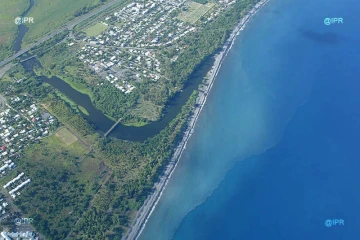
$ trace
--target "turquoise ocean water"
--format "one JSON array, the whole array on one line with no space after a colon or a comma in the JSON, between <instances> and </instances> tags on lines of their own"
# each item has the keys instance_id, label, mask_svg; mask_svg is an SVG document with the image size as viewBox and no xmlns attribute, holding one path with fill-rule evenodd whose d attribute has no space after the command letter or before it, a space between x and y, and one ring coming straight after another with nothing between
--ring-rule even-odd
<instances>
[{"instance_id":1,"label":"turquoise ocean water","mask_svg":"<svg viewBox=\"0 0 360 240\"><path fill-rule=\"evenodd\" d=\"M360 180L360 17L360 0L271 0L249 23L237 39L223 64L207 102L180 162L140 238L146 240L263 239L332 239L360 239L360 191L358 187ZM343 24L325 25L323 20L328 17L344 18ZM324 224L328 218L334 224L336 219L343 220L343 224L329 227Z\"/></svg>"}]
</instances>

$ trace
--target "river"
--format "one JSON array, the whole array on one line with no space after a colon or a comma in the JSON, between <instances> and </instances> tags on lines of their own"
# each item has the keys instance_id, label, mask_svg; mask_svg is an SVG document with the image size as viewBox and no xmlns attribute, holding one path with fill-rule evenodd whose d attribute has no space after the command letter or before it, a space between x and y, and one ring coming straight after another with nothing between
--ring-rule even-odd
<instances>
[{"instance_id":1,"label":"river","mask_svg":"<svg viewBox=\"0 0 360 240\"><path fill-rule=\"evenodd\" d=\"M156 135L170 123L180 112L182 107L187 101L194 90L197 90L203 79L211 67L214 61L212 57L209 57L200 64L190 76L188 81L182 91L176 94L174 98L167 105L160 120L140 127L128 126L119 124L107 135L110 137L126 140L135 141L143 141ZM90 97L77 91L64 81L57 77L48 78L44 76L38 77L44 82L48 83L71 99L75 103L85 108L90 115L79 113L94 126L96 131L103 134L109 130L115 123L100 111L93 106ZM23 38L28 30L25 24L18 25L18 35L14 44L14 52L20 51ZM33 58L21 64L31 73L36 76L32 69L36 65L40 65L37 59ZM22 15L23 18L31 9L34 5L34 0L30 0L30 6ZM23 58L24 59L29 55L24 55Z\"/></svg>"},{"instance_id":2,"label":"river","mask_svg":"<svg viewBox=\"0 0 360 240\"><path fill-rule=\"evenodd\" d=\"M14 51L17 52L21 50L21 47L22 41L24 37L28 30L28 28L25 24L22 24L18 25L18 34L15 40L13 48ZM29 0L30 2L30 4L28 8L21 16L21 17L25 17L27 14L31 9L34 5L34 0Z\"/></svg>"},{"instance_id":3,"label":"river","mask_svg":"<svg viewBox=\"0 0 360 240\"><path fill-rule=\"evenodd\" d=\"M127 126L119 124L112 130L108 136L111 137L125 140L138 141L143 141L156 135L172 121L181 110L182 106L186 103L193 91L198 89L199 84L201 84L203 79L212 66L214 59L209 56L191 75L183 90L177 94L170 102L163 113L163 115L159 121L153 122L141 127ZM80 114L91 123L100 134L103 134L108 131L115 122L110 119L97 109L94 106L89 96L81 93L77 91L64 81L57 77L48 78L44 76L38 77L44 82L48 83L55 88L64 94L77 104L85 108L90 115ZM35 65L41 64L34 58L22 63L25 68L35 76L36 76L32 69Z\"/></svg>"}]
</instances>

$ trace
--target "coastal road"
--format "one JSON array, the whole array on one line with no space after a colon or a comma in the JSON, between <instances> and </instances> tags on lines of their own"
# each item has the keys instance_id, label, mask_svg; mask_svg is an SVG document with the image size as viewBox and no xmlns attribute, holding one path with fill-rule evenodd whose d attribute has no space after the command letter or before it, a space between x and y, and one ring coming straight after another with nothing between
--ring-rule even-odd
<instances>
[{"instance_id":1,"label":"coastal road","mask_svg":"<svg viewBox=\"0 0 360 240\"><path fill-rule=\"evenodd\" d=\"M27 52L33 48L41 44L50 39L56 35L64 31L65 30L69 30L73 29L76 25L87 19L94 16L111 7L121 2L125 2L125 0L115 0L106 4L101 6L93 11L79 17L69 22L65 25L62 26L36 41L36 42L29 45L23 49L22 49L10 57L1 61L0 63L0 67L5 65L12 61L13 60Z\"/></svg>"},{"instance_id":2,"label":"coastal road","mask_svg":"<svg viewBox=\"0 0 360 240\"><path fill-rule=\"evenodd\" d=\"M251 16L253 16L259 8L268 2L270 0L263 0L253 7L253 11L248 15L241 19L237 26L230 35L227 41L226 41L222 50L216 57L212 68L210 71L210 75L206 83L203 84L203 91L199 93L196 103L200 107L196 107L192 116L188 120L188 127L185 132L182 140L175 150L171 160L167 166L164 173L160 179L155 185L153 189L153 193L146 199L143 205L138 211L132 224L129 228L126 234L121 240L137 240L140 235L157 204L167 183L176 167L177 163L186 147L186 145L191 136L194 131L195 125L206 102L207 96L211 89L225 57L230 49L237 35L245 26Z\"/></svg>"}]
</instances>

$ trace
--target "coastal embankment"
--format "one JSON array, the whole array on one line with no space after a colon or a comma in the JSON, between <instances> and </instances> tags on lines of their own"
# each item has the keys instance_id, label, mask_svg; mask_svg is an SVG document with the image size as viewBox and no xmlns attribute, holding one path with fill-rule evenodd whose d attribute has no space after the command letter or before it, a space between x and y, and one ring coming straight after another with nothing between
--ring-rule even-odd
<instances>
[{"instance_id":1,"label":"coastal embankment","mask_svg":"<svg viewBox=\"0 0 360 240\"><path fill-rule=\"evenodd\" d=\"M145 201L143 205L139 210L134 220L127 233L123 238L123 240L132 240L137 239L140 235L157 204L160 199L165 188L180 159L184 149L186 148L186 145L194 130L198 118L205 104L208 95L214 83L214 82L224 60L232 46L237 35L242 31L249 20L260 8L270 0L261 0L241 19L225 43L222 49L215 57L214 63L208 74L206 81L202 86L199 92L196 102L196 107L192 115L188 121L188 127L184 133L184 137L183 138L176 148L171 159L159 181L155 183L153 192Z\"/></svg>"}]
</instances>

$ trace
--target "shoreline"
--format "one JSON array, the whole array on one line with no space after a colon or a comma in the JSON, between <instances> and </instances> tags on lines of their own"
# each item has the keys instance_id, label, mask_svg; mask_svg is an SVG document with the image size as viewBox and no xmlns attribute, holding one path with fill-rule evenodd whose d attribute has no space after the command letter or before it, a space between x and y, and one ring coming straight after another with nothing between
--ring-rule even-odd
<instances>
[{"instance_id":1,"label":"shoreline","mask_svg":"<svg viewBox=\"0 0 360 240\"><path fill-rule=\"evenodd\" d=\"M188 141L193 133L199 116L206 102L208 94L209 94L224 60L232 47L236 38L245 27L251 18L251 17L255 15L260 8L266 4L269 0L261 0L242 18L240 20L224 44L221 51L215 56L215 60L212 67L208 73L209 76L201 88L202 92L198 91L198 96L195 103L199 105L199 107L195 108L193 113L188 120L188 126L184 133L184 136L176 148L170 161L167 165L164 172L159 181L154 184L154 190L152 194L148 196L141 208L139 209L133 222L129 228L126 234L122 239L125 240L129 240L138 239L146 225L146 224L160 199L166 187L168 182L177 166Z\"/></svg>"}]
</instances>

